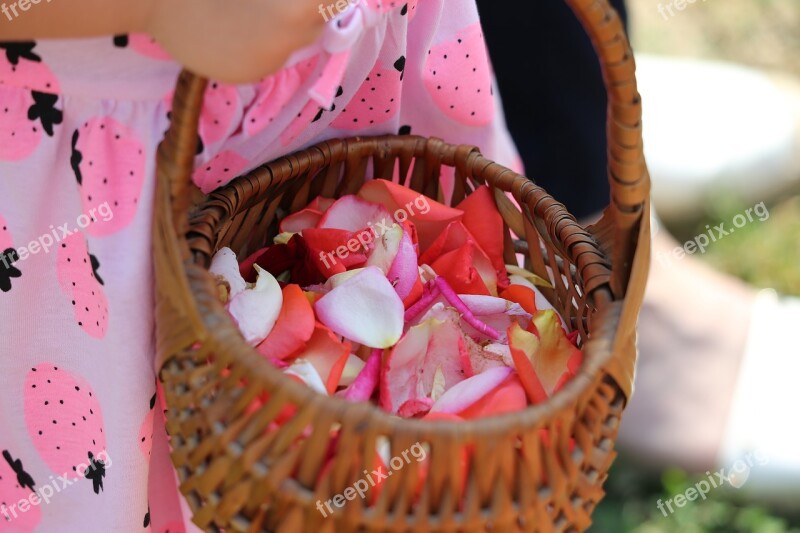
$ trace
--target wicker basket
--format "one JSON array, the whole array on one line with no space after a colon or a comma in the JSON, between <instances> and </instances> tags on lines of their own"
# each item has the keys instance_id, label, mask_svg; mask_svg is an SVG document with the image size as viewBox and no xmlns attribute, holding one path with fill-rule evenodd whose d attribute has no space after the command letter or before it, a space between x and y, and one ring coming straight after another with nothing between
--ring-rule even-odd
<instances>
[{"instance_id":1,"label":"wicker basket","mask_svg":"<svg viewBox=\"0 0 800 533\"><path fill-rule=\"evenodd\" d=\"M642 155L641 112L631 53L618 17L604 0L567 0L588 29L600 57L609 94L609 153L612 202L599 223L584 230L560 204L528 179L482 157L475 148L410 136L332 140L260 167L199 202L190 182L205 81L184 71L178 82L170 130L158 153L158 186L154 237L157 290L157 346L174 464L197 525L207 530L300 532L305 531L570 531L587 529L615 454L613 449L621 415L630 394L635 360L635 324L643 293L649 257L649 179ZM515 251L526 251L530 270L555 284L546 295L584 340L585 361L577 377L547 402L520 412L477 421L433 423L392 417L374 407L322 396L283 375L246 344L221 304L207 269L214 251L225 245L242 255L271 241L280 216L301 209L316 196L336 197L356 192L368 174L390 180L397 165L406 185L433 198L441 198L438 179L442 166L455 167L456 183L453 206L481 184L490 184L506 224L506 259L512 262ZM420 488L419 464L413 461L386 480L378 497L356 498L325 519L315 505L341 493L374 467L377 442L388 442L393 456L419 442L429 446L429 469ZM269 394L267 406L253 414L247 410L255 396ZM295 414L276 429L267 426L290 405ZM323 470L324 458L333 449L333 463ZM512 193L522 212L503 194ZM331 432L338 429L338 438L332 443Z\"/></svg>"}]
</instances>

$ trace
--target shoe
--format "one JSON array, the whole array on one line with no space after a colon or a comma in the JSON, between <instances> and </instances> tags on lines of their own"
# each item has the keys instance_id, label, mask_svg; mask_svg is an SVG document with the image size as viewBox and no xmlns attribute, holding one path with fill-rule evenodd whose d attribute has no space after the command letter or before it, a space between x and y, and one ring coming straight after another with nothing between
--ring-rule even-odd
<instances>
[{"instance_id":1,"label":"shoe","mask_svg":"<svg viewBox=\"0 0 800 533\"><path fill-rule=\"evenodd\" d=\"M645 153L653 182L653 203L660 217L667 221L694 218L721 197L729 196L747 203L766 201L800 185L800 81L787 76L776 76L734 64L663 57L639 54L637 58L637 78L643 101L643 120Z\"/></svg>"}]
</instances>

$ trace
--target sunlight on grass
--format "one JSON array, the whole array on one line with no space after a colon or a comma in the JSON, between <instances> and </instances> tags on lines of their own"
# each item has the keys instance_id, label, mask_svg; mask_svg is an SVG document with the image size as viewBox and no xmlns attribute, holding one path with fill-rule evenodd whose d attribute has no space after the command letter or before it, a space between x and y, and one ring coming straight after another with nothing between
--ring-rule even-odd
<instances>
[{"instance_id":1,"label":"sunlight on grass","mask_svg":"<svg viewBox=\"0 0 800 533\"><path fill-rule=\"evenodd\" d=\"M782 293L800 295L800 197L795 197L770 209L770 218L762 223L753 223L720 241L710 248L703 258L716 267L740 278L757 287L771 287Z\"/></svg>"}]
</instances>

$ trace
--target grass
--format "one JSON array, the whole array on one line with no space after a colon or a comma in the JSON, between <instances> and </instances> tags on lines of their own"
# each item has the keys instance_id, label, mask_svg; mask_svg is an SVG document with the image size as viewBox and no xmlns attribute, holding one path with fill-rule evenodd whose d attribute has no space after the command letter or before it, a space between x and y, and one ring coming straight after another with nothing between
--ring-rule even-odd
<instances>
[{"instance_id":1,"label":"grass","mask_svg":"<svg viewBox=\"0 0 800 533\"><path fill-rule=\"evenodd\" d=\"M794 518L781 516L763 506L753 505L739 499L735 495L722 489L712 489L705 500L690 501L682 508L673 507L675 512L666 516L657 508L657 501L670 499L696 484L703 476L690 476L678 469L669 469L658 475L641 469L638 465L630 463L622 456L615 464L606 485L608 495L595 512L592 532L603 533L621 532L642 533L800 533L800 523Z\"/></svg>"},{"instance_id":2,"label":"grass","mask_svg":"<svg viewBox=\"0 0 800 533\"><path fill-rule=\"evenodd\" d=\"M704 259L721 270L734 275L756 286L774 288L782 293L800 296L800 247L797 240L800 235L800 197L794 197L782 202L770 209L770 217L762 223L754 222L722 240L709 249Z\"/></svg>"}]
</instances>

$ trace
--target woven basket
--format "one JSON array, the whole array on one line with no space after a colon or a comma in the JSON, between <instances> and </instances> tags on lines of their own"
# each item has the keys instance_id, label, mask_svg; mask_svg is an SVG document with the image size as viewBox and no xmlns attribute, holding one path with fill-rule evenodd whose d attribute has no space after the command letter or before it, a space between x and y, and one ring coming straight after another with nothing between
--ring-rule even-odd
<instances>
[{"instance_id":1,"label":"woven basket","mask_svg":"<svg viewBox=\"0 0 800 533\"><path fill-rule=\"evenodd\" d=\"M412 136L392 136L328 141L260 167L205 198L190 185L199 116L206 81L184 71L175 94L171 127L158 152L158 182L154 236L157 294L157 349L174 464L197 525L207 530L300 532L307 531L571 531L587 529L615 454L613 449L622 413L631 391L635 358L635 324L643 293L649 257L649 179L642 155L641 112L631 52L618 17L605 0L567 0L591 35L601 60L609 96L609 176L613 198L601 221L585 230L564 207L528 179L484 158L475 148ZM527 253L527 267L555 285L544 293L581 337L585 358L579 374L547 402L513 414L459 423L398 419L371 406L323 396L286 377L245 342L220 302L207 268L216 249L229 245L240 257L272 241L280 216L301 209L316 196L336 197L356 192L367 176L390 179L398 166L402 183L430 197L442 199L438 177L443 166L455 167L454 206L480 184L490 184L506 225L506 260L512 263L515 251ZM388 442L393 456L419 442L428 446L428 472L420 486L420 463L412 461L385 481L378 497L356 498L325 519L315 505L341 493L374 467L377 442ZM267 426L290 405L296 412L275 430ZM267 406L252 414L247 409L254 398L268 393ZM522 208L521 212L504 194L510 192ZM325 470L325 457L333 448L334 458Z\"/></svg>"}]
</instances>

